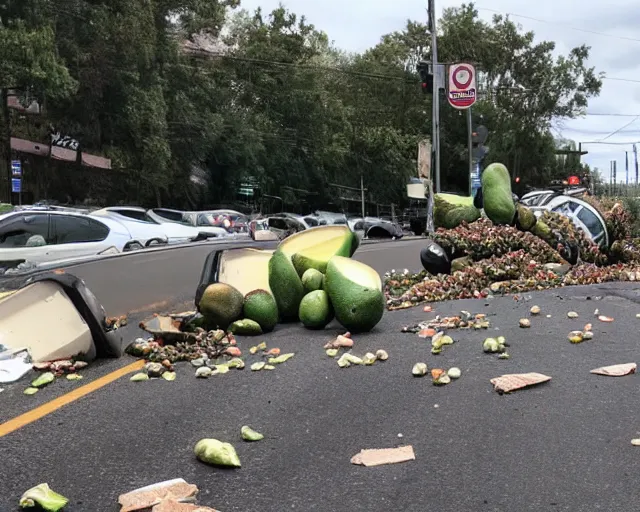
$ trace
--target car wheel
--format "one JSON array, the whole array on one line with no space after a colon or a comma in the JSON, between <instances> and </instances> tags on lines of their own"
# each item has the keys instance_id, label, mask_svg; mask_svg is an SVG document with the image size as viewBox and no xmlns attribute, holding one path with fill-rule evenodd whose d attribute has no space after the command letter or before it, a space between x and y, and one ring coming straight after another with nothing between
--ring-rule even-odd
<instances>
[{"instance_id":1,"label":"car wheel","mask_svg":"<svg viewBox=\"0 0 640 512\"><path fill-rule=\"evenodd\" d=\"M129 252L134 251L141 250L144 248L143 247L140 243L136 242L131 242L133 243L128 244L124 249L125 252Z\"/></svg>"}]
</instances>

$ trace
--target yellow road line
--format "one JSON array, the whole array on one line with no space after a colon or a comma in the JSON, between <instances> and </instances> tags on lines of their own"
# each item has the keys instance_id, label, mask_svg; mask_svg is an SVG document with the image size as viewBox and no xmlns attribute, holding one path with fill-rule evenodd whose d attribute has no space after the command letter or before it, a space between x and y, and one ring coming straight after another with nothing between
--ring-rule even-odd
<instances>
[{"instance_id":1,"label":"yellow road line","mask_svg":"<svg viewBox=\"0 0 640 512\"><path fill-rule=\"evenodd\" d=\"M140 360L112 372L70 392L27 412L0 425L0 438L38 420L68 404L81 398L101 388L127 374L142 369L145 363L145 360Z\"/></svg>"}]
</instances>

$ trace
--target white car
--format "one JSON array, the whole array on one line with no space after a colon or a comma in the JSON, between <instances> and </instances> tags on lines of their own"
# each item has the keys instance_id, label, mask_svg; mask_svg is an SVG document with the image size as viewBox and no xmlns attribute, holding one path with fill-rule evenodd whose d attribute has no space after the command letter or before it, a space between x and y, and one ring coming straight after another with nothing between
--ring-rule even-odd
<instances>
[{"instance_id":1,"label":"white car","mask_svg":"<svg viewBox=\"0 0 640 512\"><path fill-rule=\"evenodd\" d=\"M577 228L582 230L586 234L591 237L594 242L602 247L609 247L609 238L605 220L599 212L595 208L585 201L578 198L565 195L560 195L549 200L542 206L534 206L530 208L536 216L540 216L544 210L552 211L563 215L569 218Z\"/></svg>"},{"instance_id":2,"label":"white car","mask_svg":"<svg viewBox=\"0 0 640 512\"><path fill-rule=\"evenodd\" d=\"M42 211L26 210L0 215L0 267L12 266L24 261L36 264L55 262L99 255L115 254L128 251L142 249L144 244L133 238L129 230L121 223L113 219L92 217L85 214L60 211Z\"/></svg>"},{"instance_id":3,"label":"white car","mask_svg":"<svg viewBox=\"0 0 640 512\"><path fill-rule=\"evenodd\" d=\"M144 241L145 246L164 243L173 244L187 243L205 238L200 236L198 229L185 225L169 222L162 223L151 217L144 208L138 207L107 207L93 212L89 215L94 216L111 218L120 222L132 233L132 237Z\"/></svg>"},{"instance_id":4,"label":"white car","mask_svg":"<svg viewBox=\"0 0 640 512\"><path fill-rule=\"evenodd\" d=\"M227 238L231 237L230 233L225 229L220 227L216 227L212 225L214 215L207 212L187 212L176 210L161 208L157 208L147 211L148 215L153 219L162 223L173 223L196 228L200 233L208 238Z\"/></svg>"}]
</instances>

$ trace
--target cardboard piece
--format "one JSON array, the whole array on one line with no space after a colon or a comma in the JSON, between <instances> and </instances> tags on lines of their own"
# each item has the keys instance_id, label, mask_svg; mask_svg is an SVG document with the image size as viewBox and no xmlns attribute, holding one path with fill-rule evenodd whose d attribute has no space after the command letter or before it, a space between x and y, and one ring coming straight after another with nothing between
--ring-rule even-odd
<instances>
[{"instance_id":1,"label":"cardboard piece","mask_svg":"<svg viewBox=\"0 0 640 512\"><path fill-rule=\"evenodd\" d=\"M394 448L382 449L364 449L350 459L352 464L361 465L368 467L390 464L398 463L415 460L415 456L412 445Z\"/></svg>"},{"instance_id":2,"label":"cardboard piece","mask_svg":"<svg viewBox=\"0 0 640 512\"><path fill-rule=\"evenodd\" d=\"M151 512L219 512L213 508L202 506L196 505L188 503L181 503L177 501L173 500L164 500L159 504L154 506Z\"/></svg>"},{"instance_id":3,"label":"cardboard piece","mask_svg":"<svg viewBox=\"0 0 640 512\"><path fill-rule=\"evenodd\" d=\"M636 363L628 363L624 364L620 364L596 368L589 373L601 375L617 377L624 376L635 373L637 368Z\"/></svg>"},{"instance_id":4,"label":"cardboard piece","mask_svg":"<svg viewBox=\"0 0 640 512\"><path fill-rule=\"evenodd\" d=\"M173 480L162 482L138 489L119 496L118 502L121 506L121 512L129 512L149 510L163 501L168 500L179 501L192 500L198 492L197 486L188 483L182 479Z\"/></svg>"},{"instance_id":5,"label":"cardboard piece","mask_svg":"<svg viewBox=\"0 0 640 512\"><path fill-rule=\"evenodd\" d=\"M491 379L490 381L494 386L495 391L502 393L507 393L527 387L550 381L552 377L533 372L535 373L511 374L503 375L499 377Z\"/></svg>"}]
</instances>

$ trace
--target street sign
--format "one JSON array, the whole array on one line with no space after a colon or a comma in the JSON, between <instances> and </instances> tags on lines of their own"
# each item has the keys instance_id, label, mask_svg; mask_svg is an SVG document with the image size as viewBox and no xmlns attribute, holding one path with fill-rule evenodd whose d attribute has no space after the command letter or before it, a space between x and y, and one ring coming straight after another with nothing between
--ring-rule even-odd
<instances>
[{"instance_id":1,"label":"street sign","mask_svg":"<svg viewBox=\"0 0 640 512\"><path fill-rule=\"evenodd\" d=\"M473 65L464 63L454 64L449 66L449 77L448 98L450 105L457 109L466 109L472 106L476 100L476 73Z\"/></svg>"},{"instance_id":2,"label":"street sign","mask_svg":"<svg viewBox=\"0 0 640 512\"><path fill-rule=\"evenodd\" d=\"M22 176L22 172L21 161L19 160L12 160L11 162L12 176L17 177L18 177Z\"/></svg>"},{"instance_id":3,"label":"street sign","mask_svg":"<svg viewBox=\"0 0 640 512\"><path fill-rule=\"evenodd\" d=\"M19 178L14 178L11 180L12 192L15 193L20 193L21 191L21 179Z\"/></svg>"}]
</instances>

